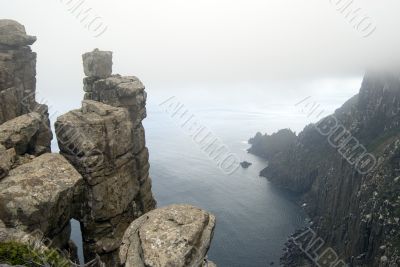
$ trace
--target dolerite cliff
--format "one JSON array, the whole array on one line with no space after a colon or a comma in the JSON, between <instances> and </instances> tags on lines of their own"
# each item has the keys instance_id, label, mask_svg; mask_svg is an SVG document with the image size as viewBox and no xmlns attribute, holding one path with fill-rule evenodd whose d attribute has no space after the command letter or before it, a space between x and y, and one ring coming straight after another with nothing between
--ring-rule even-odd
<instances>
[{"instance_id":1,"label":"dolerite cliff","mask_svg":"<svg viewBox=\"0 0 400 267\"><path fill-rule=\"evenodd\" d=\"M124 77L112 74L112 53L96 50L83 56L84 70L87 76L84 80L85 99L80 109L71 111L59 117L54 125L61 154L50 153L50 144L52 137L47 106L36 103L35 96L36 55L29 47L37 38L27 35L23 26L13 20L0 20L0 244L12 241L31 244L33 240L45 249L47 245L67 253L66 257L76 262L76 247L70 239L71 229L70 219L80 221L84 244L85 261L98 266L195 266L214 265L206 260L206 255L212 239L215 225L215 216L190 205L175 205L158 209L151 190L151 179L149 175L149 153L145 143L145 132L141 122L146 116L146 94L143 84L135 77ZM45 244L40 243L42 239L46 240Z\"/></svg>"},{"instance_id":2,"label":"dolerite cliff","mask_svg":"<svg viewBox=\"0 0 400 267\"><path fill-rule=\"evenodd\" d=\"M58 118L55 126L61 152L82 175L85 181L81 196L81 202L86 204L79 209L78 217L82 223L83 235L85 246L86 257L91 258L96 254L104 255L103 259L110 257L107 261L114 262L112 258L117 256L117 252L124 232L131 222L143 214L155 208L156 204L151 191L151 180L149 176L149 155L145 143L144 129L141 123L146 114L145 104L146 96L142 83L135 77L122 77L118 75L111 75L112 69L112 53L96 50L83 56L85 74L90 76L84 79L86 93L85 98L90 100L84 100L81 109L72 111Z\"/></svg>"},{"instance_id":3,"label":"dolerite cliff","mask_svg":"<svg viewBox=\"0 0 400 267\"><path fill-rule=\"evenodd\" d=\"M332 247L343 261L352 266L400 266L400 229L399 224L400 210L400 73L375 71L366 73L359 93L347 102L332 115L306 127L291 144L284 144L279 152L268 155L269 166L260 173L275 184L300 194L312 221L312 227L326 243L324 247ZM285 266L301 266L297 260L286 256Z\"/></svg>"},{"instance_id":4,"label":"dolerite cliff","mask_svg":"<svg viewBox=\"0 0 400 267\"><path fill-rule=\"evenodd\" d=\"M70 230L70 219L71 211L70 206L73 201L74 189L81 179L79 174L62 156L49 153L52 136L46 106L35 103L36 63L36 54L32 52L29 46L35 42L36 38L27 35L23 26L11 20L0 20L0 161L0 218L2 229L9 228L28 232L40 231L46 236L54 240L55 244L61 248L67 248Z\"/></svg>"}]
</instances>

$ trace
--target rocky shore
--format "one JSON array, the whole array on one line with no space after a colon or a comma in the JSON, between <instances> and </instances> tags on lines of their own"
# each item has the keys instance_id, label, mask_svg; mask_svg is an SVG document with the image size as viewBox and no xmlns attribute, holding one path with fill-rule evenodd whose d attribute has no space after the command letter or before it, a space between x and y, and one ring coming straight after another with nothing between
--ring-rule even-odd
<instances>
[{"instance_id":1,"label":"rocky shore","mask_svg":"<svg viewBox=\"0 0 400 267\"><path fill-rule=\"evenodd\" d=\"M24 26L13 20L0 20L0 244L19 242L24 244L39 243L43 240L52 241L42 245L46 251L48 246L67 253L69 267L76 261L76 247L70 239L72 218L80 222L83 236L85 260L95 266L158 266L214 266L206 257L213 235L216 218L210 213L189 205L174 205L157 209L151 189L149 154L145 141L145 131L141 121L146 117L146 94L144 85L134 76L125 77L112 74L112 52L95 50L82 56L85 75L84 84L85 98L80 109L71 111L59 117L55 123L55 131L61 153L51 153L50 143L53 137L47 107L35 102L36 80L36 55L30 48L37 38L27 35Z\"/></svg>"},{"instance_id":2,"label":"rocky shore","mask_svg":"<svg viewBox=\"0 0 400 267\"><path fill-rule=\"evenodd\" d=\"M301 196L301 200L312 221L312 229L323 242L322 246L315 242L320 239L312 239L312 242L307 241L308 249L298 253L298 246L288 245L289 251L281 262L285 266L302 266L304 259L310 259L305 253L315 249L321 253L328 248L335 252L328 263L347 264L351 266L400 266L400 199L399 195L400 189L400 73L392 71L370 71L365 75L359 94L353 97L334 113L315 124L308 125L303 131L287 142L275 143L273 139L286 140L288 135L286 129L283 135L279 133L269 137L264 137L260 134L253 138L251 151L269 160L269 166L260 173L277 186L287 189ZM315 264L317 258L311 258L311 262Z\"/></svg>"}]
</instances>

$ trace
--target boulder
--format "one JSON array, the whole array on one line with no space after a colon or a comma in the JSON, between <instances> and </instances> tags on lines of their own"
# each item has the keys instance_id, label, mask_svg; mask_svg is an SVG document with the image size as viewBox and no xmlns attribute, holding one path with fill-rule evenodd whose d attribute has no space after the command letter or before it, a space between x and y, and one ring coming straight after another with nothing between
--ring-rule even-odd
<instances>
[{"instance_id":1,"label":"boulder","mask_svg":"<svg viewBox=\"0 0 400 267\"><path fill-rule=\"evenodd\" d=\"M70 228L69 223L72 213L71 209L75 192L82 182L82 177L68 162L65 158L58 154L52 154L48 153L36 158L30 162L11 170L6 178L0 181L0 218L7 227L17 228L23 231L31 232L38 229L48 237L52 238L57 236L66 239L64 242L68 241Z\"/></svg>"},{"instance_id":2,"label":"boulder","mask_svg":"<svg viewBox=\"0 0 400 267\"><path fill-rule=\"evenodd\" d=\"M85 99L88 99L101 102L116 107L122 107L127 108L130 114L131 120L135 128L139 126L141 122L146 116L146 108L145 108L147 96L143 83L135 76L127 76L113 75L113 76L103 79L96 80L90 77L85 78L84 81Z\"/></svg>"},{"instance_id":3,"label":"boulder","mask_svg":"<svg viewBox=\"0 0 400 267\"><path fill-rule=\"evenodd\" d=\"M16 152L20 155L24 154L28 151L30 143L34 142L33 138L38 132L40 127L41 119L40 115L37 113L32 113L23 115L16 118L8 121L0 125L0 143L8 149L15 148Z\"/></svg>"},{"instance_id":4,"label":"boulder","mask_svg":"<svg viewBox=\"0 0 400 267\"><path fill-rule=\"evenodd\" d=\"M49 125L49 121L47 111L47 107L44 105L39 105L45 107L46 113L41 115L36 112L29 113L15 118L0 125L0 144L8 149L15 148L17 154L22 155L26 153L37 156L50 151L52 135Z\"/></svg>"},{"instance_id":5,"label":"boulder","mask_svg":"<svg viewBox=\"0 0 400 267\"><path fill-rule=\"evenodd\" d=\"M161 267L165 266L184 267L192 266L195 267L204 266L206 255L212 239L215 225L215 216L200 209L189 205L172 205L167 207L161 208L151 211L134 221L129 227L125 233L122 242L119 253L121 264L127 267Z\"/></svg>"},{"instance_id":6,"label":"boulder","mask_svg":"<svg viewBox=\"0 0 400 267\"><path fill-rule=\"evenodd\" d=\"M84 71L85 75L89 77L104 78L111 76L112 72L112 52L108 51L101 51L97 49L94 50L94 51L83 54L82 59L83 57L83 61Z\"/></svg>"},{"instance_id":7,"label":"boulder","mask_svg":"<svg viewBox=\"0 0 400 267\"><path fill-rule=\"evenodd\" d=\"M0 45L12 46L13 47L32 45L36 40L36 37L27 35L25 29L25 27L19 23L13 20L4 19L0 19Z\"/></svg>"},{"instance_id":8,"label":"boulder","mask_svg":"<svg viewBox=\"0 0 400 267\"><path fill-rule=\"evenodd\" d=\"M14 148L10 149L7 150L4 146L0 145L0 180L6 176L8 175L8 173L12 166L15 160L16 153Z\"/></svg>"}]
</instances>

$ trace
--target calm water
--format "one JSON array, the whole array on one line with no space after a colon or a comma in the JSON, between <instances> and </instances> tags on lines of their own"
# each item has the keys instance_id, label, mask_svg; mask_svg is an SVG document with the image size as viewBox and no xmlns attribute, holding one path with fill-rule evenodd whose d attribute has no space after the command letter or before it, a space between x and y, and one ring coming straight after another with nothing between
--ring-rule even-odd
<instances>
[{"instance_id":1,"label":"calm water","mask_svg":"<svg viewBox=\"0 0 400 267\"><path fill-rule=\"evenodd\" d=\"M210 211L217 216L217 224L215 234L208 257L221 267L245 267L268 266L272 261L277 264L282 253L282 249L287 237L297 228L304 225L305 217L302 211L290 200L291 196L274 188L266 179L258 176L260 170L266 166L266 162L262 159L247 153L246 150L249 146L246 140L258 130L265 128L265 123L272 120L274 116L268 119L268 115L240 110L224 109L197 109L191 110L196 117L210 129L242 160L246 160L254 164L247 169L240 168L233 175L225 175L212 160L207 157L168 114L157 106L151 106L145 124L147 143L150 153L151 169L150 173L153 180L153 191L159 206L163 206L174 203L189 203Z\"/></svg>"},{"instance_id":2,"label":"calm water","mask_svg":"<svg viewBox=\"0 0 400 267\"><path fill-rule=\"evenodd\" d=\"M153 191L159 207L175 203L188 203L202 208L213 213L217 219L217 224L213 241L209 253L209 258L215 262L220 267L266 267L273 261L277 266L286 239L295 229L305 225L305 216L301 209L293 202L293 198L285 192L280 191L268 182L265 178L259 177L259 173L266 165L265 160L247 153L246 150L249 146L246 140L258 131L277 124L279 115L275 113L250 112L243 110L214 108L207 109L197 108L190 110L193 114L242 160L250 161L253 165L246 169L239 168L233 175L225 175L217 166L215 162L207 157L173 119L158 106L154 103L149 105L147 118L144 123L146 131L146 140L150 153L150 159L151 167L150 172L153 182ZM82 262L82 244L78 222L72 221L72 238L79 247L79 254Z\"/></svg>"}]
</instances>

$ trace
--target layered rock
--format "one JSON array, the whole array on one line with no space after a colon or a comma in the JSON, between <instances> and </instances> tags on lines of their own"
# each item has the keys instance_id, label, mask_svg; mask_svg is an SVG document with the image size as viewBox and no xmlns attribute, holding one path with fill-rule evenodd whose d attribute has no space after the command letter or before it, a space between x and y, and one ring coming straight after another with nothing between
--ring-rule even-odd
<instances>
[{"instance_id":1,"label":"layered rock","mask_svg":"<svg viewBox=\"0 0 400 267\"><path fill-rule=\"evenodd\" d=\"M123 233L129 224L143 213L139 198L140 186L139 177L134 156L133 149L135 141L133 127L126 109L114 107L93 101L83 101L82 108L68 113L59 117L56 123L56 129L61 153L70 161L83 176L85 180L80 199L81 204L75 217L81 222L85 247L86 258L91 259L96 254L112 256L110 253L118 249ZM120 140L128 140L121 143Z\"/></svg>"},{"instance_id":2,"label":"layered rock","mask_svg":"<svg viewBox=\"0 0 400 267\"><path fill-rule=\"evenodd\" d=\"M70 220L73 208L75 192L83 180L81 176L62 156L55 154L49 154L52 136L48 114L47 106L38 104L35 100L36 74L36 54L32 52L29 46L35 42L36 37L28 36L23 26L17 22L10 20L0 20L0 221L2 221L0 229L0 241L17 239L33 231L42 233L44 238L53 239L52 245L59 248L68 248L70 232Z\"/></svg>"},{"instance_id":3,"label":"layered rock","mask_svg":"<svg viewBox=\"0 0 400 267\"><path fill-rule=\"evenodd\" d=\"M21 115L34 111L37 105L35 101L36 79L36 53L32 52L29 46L36 41L36 37L26 35L25 28L17 22L10 20L0 20L0 102L5 104L0 106L0 124Z\"/></svg>"},{"instance_id":4,"label":"layered rock","mask_svg":"<svg viewBox=\"0 0 400 267\"><path fill-rule=\"evenodd\" d=\"M112 75L106 78L98 78L111 72L112 62L111 58L112 53L95 49L93 52L84 54L83 59L85 73L92 76L84 78L84 83L85 99L101 102L108 105L127 109L131 121L133 126L133 152L135 156L136 168L139 174L140 186L140 199L143 212L151 211L156 204L151 192L151 180L149 176L149 155L145 143L145 131L141 122L146 116L146 100L147 96L144 85L137 77L129 76ZM107 66L97 67L92 62L102 62Z\"/></svg>"},{"instance_id":5,"label":"layered rock","mask_svg":"<svg viewBox=\"0 0 400 267\"><path fill-rule=\"evenodd\" d=\"M75 190L82 181L81 175L60 155L47 153L31 160L31 162L22 165L10 171L8 176L0 182L0 218L8 228L17 228L25 232L40 231L47 237L55 240L54 244L60 246L64 245L68 242L70 234L70 220L72 212L72 204L74 200Z\"/></svg>"},{"instance_id":6,"label":"layered rock","mask_svg":"<svg viewBox=\"0 0 400 267\"><path fill-rule=\"evenodd\" d=\"M269 166L260 173L278 185L300 194L313 223L313 228L323 240L337 252L342 260L354 266L396 266L400 264L400 228L399 224L400 212L400 145L400 82L398 73L382 72L375 72L366 74L359 94L351 99L333 114L314 125L307 126L287 149L273 155L269 158Z\"/></svg>"},{"instance_id":7,"label":"layered rock","mask_svg":"<svg viewBox=\"0 0 400 267\"><path fill-rule=\"evenodd\" d=\"M128 267L165 267L169 266L180 267L193 267L206 266L207 262L206 255L210 245L215 225L215 216L193 206L185 205L172 205L167 207L154 210L134 221L125 232L119 254L121 265ZM208 266L213 266L211 262Z\"/></svg>"}]
</instances>

